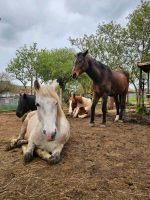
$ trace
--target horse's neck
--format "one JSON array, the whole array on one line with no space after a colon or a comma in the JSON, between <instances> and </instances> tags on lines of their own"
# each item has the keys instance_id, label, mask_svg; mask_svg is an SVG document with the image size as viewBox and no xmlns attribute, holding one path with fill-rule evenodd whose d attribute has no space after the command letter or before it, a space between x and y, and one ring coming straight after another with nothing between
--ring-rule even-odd
<instances>
[{"instance_id":1,"label":"horse's neck","mask_svg":"<svg viewBox=\"0 0 150 200\"><path fill-rule=\"evenodd\" d=\"M32 103L30 104L35 104L35 96L28 96L27 101L28 99L28 102Z\"/></svg>"},{"instance_id":2,"label":"horse's neck","mask_svg":"<svg viewBox=\"0 0 150 200\"><path fill-rule=\"evenodd\" d=\"M87 68L86 72L91 79L95 82L99 82L102 76L102 75L99 68L96 64L96 62L94 65L95 60L91 58L88 58L88 70Z\"/></svg>"}]
</instances>

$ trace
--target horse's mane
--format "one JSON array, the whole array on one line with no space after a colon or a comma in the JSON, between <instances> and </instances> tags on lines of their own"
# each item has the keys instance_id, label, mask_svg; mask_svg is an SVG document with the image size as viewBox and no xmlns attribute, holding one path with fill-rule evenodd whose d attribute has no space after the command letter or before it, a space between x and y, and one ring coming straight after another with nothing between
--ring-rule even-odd
<instances>
[{"instance_id":1,"label":"horse's mane","mask_svg":"<svg viewBox=\"0 0 150 200\"><path fill-rule=\"evenodd\" d=\"M85 56L91 61L95 63L97 67L103 68L103 69L107 70L111 70L108 66L102 63L89 55ZM84 54L82 52L78 52L80 53L77 53L77 57L81 56L82 55Z\"/></svg>"},{"instance_id":2,"label":"horse's mane","mask_svg":"<svg viewBox=\"0 0 150 200\"><path fill-rule=\"evenodd\" d=\"M97 60L96 59L89 56L89 59L93 61L97 67L105 70L111 71L111 70L108 66Z\"/></svg>"},{"instance_id":3,"label":"horse's mane","mask_svg":"<svg viewBox=\"0 0 150 200\"><path fill-rule=\"evenodd\" d=\"M54 89L50 86L43 85L45 86L41 86L40 90L37 92L42 96L53 97L58 103L58 113L60 117L63 113L63 111L61 107L60 100L59 96L58 95Z\"/></svg>"}]
</instances>

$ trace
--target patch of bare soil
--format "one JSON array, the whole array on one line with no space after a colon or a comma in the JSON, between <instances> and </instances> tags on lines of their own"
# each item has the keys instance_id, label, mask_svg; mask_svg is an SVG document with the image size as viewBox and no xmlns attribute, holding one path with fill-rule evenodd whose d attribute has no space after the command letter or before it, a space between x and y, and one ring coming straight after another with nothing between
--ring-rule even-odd
<instances>
[{"instance_id":1,"label":"patch of bare soil","mask_svg":"<svg viewBox=\"0 0 150 200\"><path fill-rule=\"evenodd\" d=\"M49 165L44 161L37 157L29 164L24 165L21 149L15 149L9 152L5 151L5 146L12 136L17 136L21 126L21 121L16 117L14 113L1 113L0 116L0 199L15 200L22 200L26 199L35 200L102 200L150 200L150 125L132 123L133 118L137 119L138 118L131 113L127 113L125 123L113 123L114 115L108 115L107 128L100 128L100 117L96 115L96 120L95 127L89 127L89 119L76 119L68 118L71 126L71 137L62 152L61 161L58 165Z\"/></svg>"}]
</instances>

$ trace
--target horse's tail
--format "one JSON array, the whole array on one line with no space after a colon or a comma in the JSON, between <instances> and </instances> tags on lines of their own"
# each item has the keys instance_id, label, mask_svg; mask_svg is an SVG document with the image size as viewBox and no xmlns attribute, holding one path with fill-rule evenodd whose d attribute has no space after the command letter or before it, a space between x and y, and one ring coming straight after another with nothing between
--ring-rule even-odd
<instances>
[{"instance_id":1,"label":"horse's tail","mask_svg":"<svg viewBox=\"0 0 150 200\"><path fill-rule=\"evenodd\" d=\"M129 73L126 71L122 71L125 76L126 76L128 82L129 84Z\"/></svg>"}]
</instances>

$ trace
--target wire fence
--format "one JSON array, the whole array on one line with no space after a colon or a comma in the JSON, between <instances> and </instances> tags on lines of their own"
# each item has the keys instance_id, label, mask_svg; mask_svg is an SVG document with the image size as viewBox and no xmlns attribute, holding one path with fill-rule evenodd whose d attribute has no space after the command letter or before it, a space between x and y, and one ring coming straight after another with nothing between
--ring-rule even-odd
<instances>
[{"instance_id":1,"label":"wire fence","mask_svg":"<svg viewBox=\"0 0 150 200\"><path fill-rule=\"evenodd\" d=\"M0 97L0 111L15 111L17 107L18 103L19 95L14 95L16 96L4 97ZM126 102L128 106L136 106L136 94L134 93L128 93ZM145 101L144 99L145 104L148 104L148 101L146 97L145 96ZM100 102L101 104L101 99Z\"/></svg>"},{"instance_id":2,"label":"wire fence","mask_svg":"<svg viewBox=\"0 0 150 200\"><path fill-rule=\"evenodd\" d=\"M0 97L0 111L10 111L8 110L12 111L15 111L17 107L18 103L19 96L15 95L17 96L4 97Z\"/></svg>"}]
</instances>

